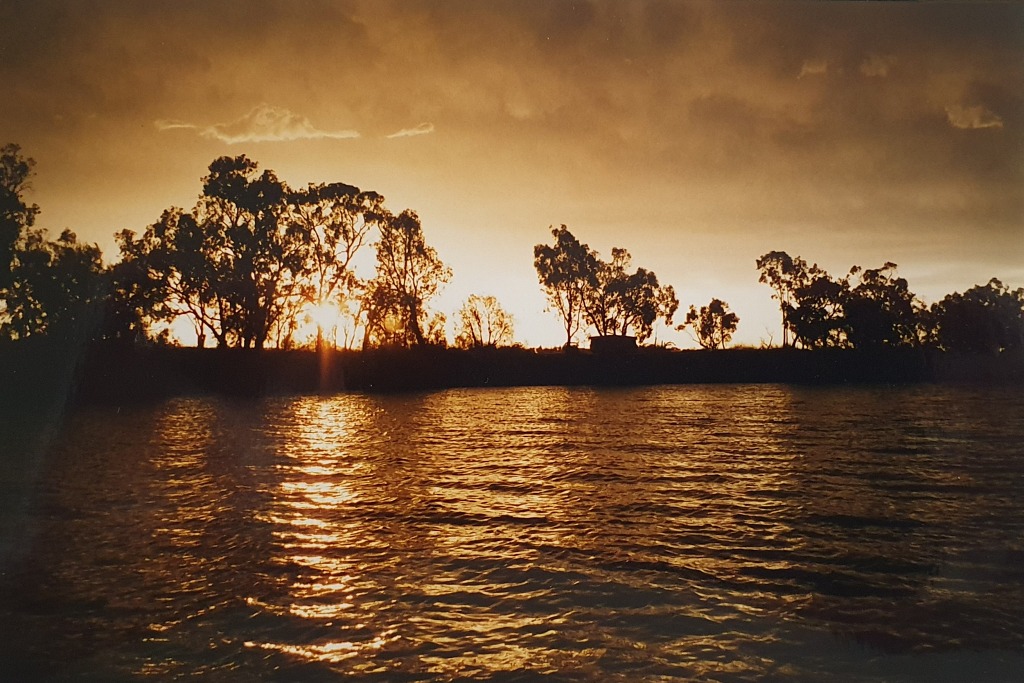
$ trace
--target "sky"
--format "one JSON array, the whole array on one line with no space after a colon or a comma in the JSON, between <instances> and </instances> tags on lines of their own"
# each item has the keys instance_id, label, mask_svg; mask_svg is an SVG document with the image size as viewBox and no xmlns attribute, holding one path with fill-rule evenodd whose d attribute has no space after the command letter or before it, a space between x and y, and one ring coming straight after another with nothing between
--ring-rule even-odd
<instances>
[{"instance_id":1,"label":"sky","mask_svg":"<svg viewBox=\"0 0 1024 683\"><path fill-rule=\"evenodd\" d=\"M559 320L547 307L532 264L533 245L551 241L550 227L562 224L606 258L619 246L677 290L682 309L724 298L741 318L735 342L754 345L781 339L778 310L753 265L759 255L781 249L842 276L853 265L876 267L893 260L916 294L929 303L997 276L1013 287L1024 286L1024 4L739 2L513 0L159 2L0 0L0 143L15 142L37 162L30 198L42 208L38 224L56 234L68 227L115 259L114 233L128 227L140 232L169 206L193 207L211 160L243 153L294 186L339 181L382 193L393 212L410 207L421 216L426 237L455 275L435 305L451 319L468 294L494 295L516 318L517 339L529 346L555 346L565 341ZM661 327L657 341L692 347L689 335Z\"/></svg>"}]
</instances>

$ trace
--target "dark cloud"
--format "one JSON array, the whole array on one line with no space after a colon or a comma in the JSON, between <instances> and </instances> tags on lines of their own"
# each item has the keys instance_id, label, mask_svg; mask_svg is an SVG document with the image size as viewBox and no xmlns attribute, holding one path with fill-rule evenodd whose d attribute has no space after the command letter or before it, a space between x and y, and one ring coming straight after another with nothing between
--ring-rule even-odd
<instances>
[{"instance_id":1,"label":"dark cloud","mask_svg":"<svg viewBox=\"0 0 1024 683\"><path fill-rule=\"evenodd\" d=\"M983 249L985 259L1019 257L1024 199L1024 6L1018 4L681 2L670 0L519 1L417 0L174 2L25 2L0 0L0 82L7 105L0 110L0 128L40 161L40 204L57 215L86 216L60 204L85 177L98 184L87 209L101 217L127 187L153 218L167 202L166 188L192 188L211 157L243 151L276 170L321 174L304 180L343 180L437 206L437 212L456 226L455 210L478 216L499 205L501 220L517 226L574 219L653 244L706 231L766 250L777 247L771 235L818 242L820 251L841 253L867 233L874 247L959 244L966 230L974 236L962 250ZM387 141L416 135L415 145Z\"/></svg>"}]
</instances>

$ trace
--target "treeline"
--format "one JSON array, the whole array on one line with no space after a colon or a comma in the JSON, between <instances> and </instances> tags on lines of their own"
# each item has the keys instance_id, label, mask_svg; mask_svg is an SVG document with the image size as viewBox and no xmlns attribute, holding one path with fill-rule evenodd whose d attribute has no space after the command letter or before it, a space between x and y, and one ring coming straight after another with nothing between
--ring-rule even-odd
<instances>
[{"instance_id":1,"label":"treeline","mask_svg":"<svg viewBox=\"0 0 1024 683\"><path fill-rule=\"evenodd\" d=\"M174 343L169 324L187 319L200 347L292 349L307 344L369 349L447 346L446 318L429 304L453 274L426 240L420 219L411 209L393 214L380 194L343 183L315 184L296 190L245 156L222 157L212 162L192 209L171 207L139 234L127 229L116 235L119 260L105 266L98 246L82 243L67 229L54 240L34 225L40 209L26 200L34 163L13 143L0 150L0 341L46 338L84 342L98 340L122 347ZM778 250L756 260L761 282L770 286L782 313L783 346L810 349L886 349L927 348L964 353L994 353L1024 349L1024 289L1012 290L995 279L927 306L912 293L892 262L872 270L855 266L841 278ZM671 326L680 304L674 289L645 268L632 268L629 251L615 247L608 262L563 226L552 229L553 243L534 246L534 265L551 310L561 321L568 349L583 335L592 333L593 349L627 349L650 338L658 322ZM464 348L506 346L514 344L513 319L493 296L472 295L456 315L455 345ZM740 322L727 303L717 298L702 307L691 306L678 330L686 330L705 348L726 348ZM355 262L369 248L377 261L371 277L357 277Z\"/></svg>"},{"instance_id":2,"label":"treeline","mask_svg":"<svg viewBox=\"0 0 1024 683\"><path fill-rule=\"evenodd\" d=\"M127 229L116 234L120 260L105 267L98 246L80 243L73 232L65 231L54 241L33 225L40 208L24 200L33 164L14 144L2 149L2 226L0 230L0 337L15 341L35 337L87 338L134 345L172 342L168 325L182 318L190 323L200 348L210 343L220 348L292 348L305 341L296 337L303 328L315 327L317 347L328 333L344 347L408 346L447 343L444 314L430 310L429 302L453 274L426 240L419 217L411 209L392 214L380 194L342 183L318 184L295 190L245 156L216 158L202 180L202 191L192 210L171 207L138 235ZM511 344L513 333L512 320L493 297L473 295L458 312L456 344L467 346ZM366 248L373 248L377 265L371 278L358 278L353 264Z\"/></svg>"},{"instance_id":3,"label":"treeline","mask_svg":"<svg viewBox=\"0 0 1024 683\"><path fill-rule=\"evenodd\" d=\"M770 286L782 314L783 346L798 346L808 349L874 349L928 347L959 353L994 353L1024 350L1024 288L1012 290L996 279L963 292L950 294L928 307L909 288L908 282L896 273L896 264L889 262L876 269L865 269L854 265L844 277L836 278L816 265L778 250L762 255L756 262L761 282Z\"/></svg>"}]
</instances>

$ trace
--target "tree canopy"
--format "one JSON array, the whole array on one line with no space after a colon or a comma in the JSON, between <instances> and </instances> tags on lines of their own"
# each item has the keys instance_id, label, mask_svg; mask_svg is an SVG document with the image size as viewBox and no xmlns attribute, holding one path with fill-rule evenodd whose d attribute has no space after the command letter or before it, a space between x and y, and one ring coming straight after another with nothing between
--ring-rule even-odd
<instances>
[{"instance_id":1,"label":"tree canopy","mask_svg":"<svg viewBox=\"0 0 1024 683\"><path fill-rule=\"evenodd\" d=\"M482 296L474 294L469 296L459 311L459 326L455 340L456 347L466 348L492 347L511 344L514 337L513 317L502 308L494 296Z\"/></svg>"},{"instance_id":2,"label":"tree canopy","mask_svg":"<svg viewBox=\"0 0 1024 683\"><path fill-rule=\"evenodd\" d=\"M689 327L700 346L706 349L724 349L731 339L737 328L739 321L739 317L729 310L728 303L713 297L707 306L702 306L699 311L691 304L684 323L676 329L682 330Z\"/></svg>"},{"instance_id":3,"label":"tree canopy","mask_svg":"<svg viewBox=\"0 0 1024 683\"><path fill-rule=\"evenodd\" d=\"M55 240L35 225L40 209L27 198L35 162L12 143L0 149L0 340L88 336L137 345L169 338L168 324L188 319L200 346L211 340L221 347L282 348L310 342L309 325L314 320L316 347L321 344L325 327L347 316L346 347L362 328L363 347L446 344L445 315L430 306L453 273L426 239L420 218L412 209L392 214L380 194L342 182L312 184L296 190L244 155L217 157L201 179L202 190L191 210L171 206L139 234L125 229L115 235L120 259L105 266L98 245L80 242L72 230L63 230ZM874 349L926 346L956 353L1003 353L1024 350L1024 288L1012 289L997 279L945 297L928 307L917 297L892 261L875 268L852 266L844 277L835 278L822 268L782 251L769 251L755 261L760 281L769 286L782 314L784 347ZM650 338L659 320L670 325L679 305L674 289L644 267L634 267L628 250L614 247L608 262L563 226L551 229L552 243L534 246L534 266L551 310L558 314L569 346L585 329L600 337ZM455 343L466 348L513 343L512 317L491 296L471 295L455 314ZM690 306L684 325L704 348L725 348L740 322L724 301L713 298L707 306ZM373 273L357 273L357 258L370 245L377 260Z\"/></svg>"},{"instance_id":4,"label":"tree canopy","mask_svg":"<svg viewBox=\"0 0 1024 683\"><path fill-rule=\"evenodd\" d=\"M435 249L426 244L420 220L415 212L407 210L396 216L388 212L380 217L380 238L375 246L377 257L377 275L368 283L365 301L367 316L365 345L371 343L401 346L410 346L443 341L443 319L436 315L431 319L426 303L451 279L452 272L440 259Z\"/></svg>"},{"instance_id":5,"label":"tree canopy","mask_svg":"<svg viewBox=\"0 0 1024 683\"><path fill-rule=\"evenodd\" d=\"M554 245L539 244L534 247L535 265L539 280L548 297L549 307L559 314L567 336L566 345L570 345L584 323L595 330L598 336L629 335L631 331L638 341L642 342L651 336L655 322L662 318L669 326L678 307L678 301L671 286L662 286L653 272L640 267L630 274L631 256L625 249L613 248L611 262L604 262L598 254L573 236L566 226L552 229Z\"/></svg>"}]
</instances>

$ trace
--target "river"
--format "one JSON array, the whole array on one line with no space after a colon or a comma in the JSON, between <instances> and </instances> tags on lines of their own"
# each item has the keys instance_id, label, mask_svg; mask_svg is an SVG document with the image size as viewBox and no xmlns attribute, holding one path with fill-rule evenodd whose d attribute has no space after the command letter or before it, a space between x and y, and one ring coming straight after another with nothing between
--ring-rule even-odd
<instances>
[{"instance_id":1,"label":"river","mask_svg":"<svg viewBox=\"0 0 1024 683\"><path fill-rule=\"evenodd\" d=\"M1020 680L1024 657L1024 393L1017 388L728 385L613 389L559 388L470 389L417 394L279 397L250 402L188 397L130 409L85 409L70 417L41 454L24 510L7 500L7 512L20 515L18 551L2 570L0 680L234 680L327 681L511 680L596 681L686 680L897 681Z\"/></svg>"}]
</instances>

